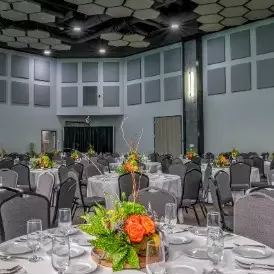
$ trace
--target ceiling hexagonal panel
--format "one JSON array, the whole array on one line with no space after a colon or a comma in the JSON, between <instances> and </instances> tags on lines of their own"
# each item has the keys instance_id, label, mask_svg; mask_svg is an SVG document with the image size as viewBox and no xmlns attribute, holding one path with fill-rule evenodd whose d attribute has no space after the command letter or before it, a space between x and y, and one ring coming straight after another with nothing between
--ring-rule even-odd
<instances>
[{"instance_id":1,"label":"ceiling hexagonal panel","mask_svg":"<svg viewBox=\"0 0 274 274\"><path fill-rule=\"evenodd\" d=\"M138 48L144 48L149 46L150 44L150 42L140 41L142 42L132 42L128 45L131 47Z\"/></svg>"},{"instance_id":2,"label":"ceiling hexagonal panel","mask_svg":"<svg viewBox=\"0 0 274 274\"><path fill-rule=\"evenodd\" d=\"M249 1L250 0L220 0L220 2L219 3L225 7L228 7L239 6L243 5Z\"/></svg>"},{"instance_id":3,"label":"ceiling hexagonal panel","mask_svg":"<svg viewBox=\"0 0 274 274\"><path fill-rule=\"evenodd\" d=\"M15 41L15 38L13 37L2 35L0 35L0 41L3 42L8 42Z\"/></svg>"},{"instance_id":4,"label":"ceiling hexagonal panel","mask_svg":"<svg viewBox=\"0 0 274 274\"><path fill-rule=\"evenodd\" d=\"M222 6L216 3L212 3L214 4L210 4L200 5L193 11L201 15L205 15L212 14L220 12L223 8Z\"/></svg>"},{"instance_id":5,"label":"ceiling hexagonal panel","mask_svg":"<svg viewBox=\"0 0 274 274\"><path fill-rule=\"evenodd\" d=\"M40 13L36 13L30 14L30 20L33 21L41 23L48 23L55 22L55 16L48 13L42 12L38 12Z\"/></svg>"},{"instance_id":6,"label":"ceiling hexagonal panel","mask_svg":"<svg viewBox=\"0 0 274 274\"><path fill-rule=\"evenodd\" d=\"M243 17L232 17L230 18L225 18L222 22L221 20L221 24L225 25L226 26L236 26L241 25L247 22L247 21L248 20Z\"/></svg>"},{"instance_id":7,"label":"ceiling hexagonal panel","mask_svg":"<svg viewBox=\"0 0 274 274\"><path fill-rule=\"evenodd\" d=\"M33 2L21 1L23 2L17 2L13 3L13 9L19 11L29 14L32 13L40 12L41 10L41 5Z\"/></svg>"},{"instance_id":8,"label":"ceiling hexagonal panel","mask_svg":"<svg viewBox=\"0 0 274 274\"><path fill-rule=\"evenodd\" d=\"M66 50L70 50L71 48L71 46L70 45L60 44L58 45L54 45L53 44L52 49L61 51Z\"/></svg>"},{"instance_id":9,"label":"ceiling hexagonal panel","mask_svg":"<svg viewBox=\"0 0 274 274\"><path fill-rule=\"evenodd\" d=\"M104 14L104 12L105 8L96 4L87 4L83 5L79 5L78 8L78 12L88 15L93 15Z\"/></svg>"},{"instance_id":10,"label":"ceiling hexagonal panel","mask_svg":"<svg viewBox=\"0 0 274 274\"><path fill-rule=\"evenodd\" d=\"M128 35L124 35L123 39L124 41L133 42L139 42L144 40L145 38L146 37L138 34L126 34Z\"/></svg>"},{"instance_id":11,"label":"ceiling hexagonal panel","mask_svg":"<svg viewBox=\"0 0 274 274\"><path fill-rule=\"evenodd\" d=\"M122 7L116 7L108 8L106 12L106 14L107 14L115 18L126 17L131 16L133 12L133 10L126 7L120 6Z\"/></svg>"},{"instance_id":12,"label":"ceiling hexagonal panel","mask_svg":"<svg viewBox=\"0 0 274 274\"><path fill-rule=\"evenodd\" d=\"M124 1L125 0L110 0L112 1L108 0L95 0L95 3L100 5L104 7L117 7L122 5Z\"/></svg>"},{"instance_id":13,"label":"ceiling hexagonal panel","mask_svg":"<svg viewBox=\"0 0 274 274\"><path fill-rule=\"evenodd\" d=\"M145 9L151 8L151 7L154 3L154 1L150 0L137 0L139 1L133 0L126 0L125 4L124 4L125 6L130 8L134 10Z\"/></svg>"},{"instance_id":14,"label":"ceiling hexagonal panel","mask_svg":"<svg viewBox=\"0 0 274 274\"><path fill-rule=\"evenodd\" d=\"M274 1L272 0L251 0L250 2L246 4L247 7L252 10L265 9L270 8L273 4L274 6Z\"/></svg>"},{"instance_id":15,"label":"ceiling hexagonal panel","mask_svg":"<svg viewBox=\"0 0 274 274\"><path fill-rule=\"evenodd\" d=\"M115 32L113 32L109 33L101 34L100 38L101 36L101 40L102 39L110 41L117 40L121 39L123 36L123 34Z\"/></svg>"},{"instance_id":16,"label":"ceiling hexagonal panel","mask_svg":"<svg viewBox=\"0 0 274 274\"><path fill-rule=\"evenodd\" d=\"M30 48L39 49L40 50L44 50L49 48L49 46L41 43L31 43L33 44L29 44Z\"/></svg>"},{"instance_id":17,"label":"ceiling hexagonal panel","mask_svg":"<svg viewBox=\"0 0 274 274\"><path fill-rule=\"evenodd\" d=\"M240 6L236 7L230 7L223 9L220 13L222 16L227 17L235 17L242 16L249 11L248 10L248 9L243 6Z\"/></svg>"},{"instance_id":18,"label":"ceiling hexagonal panel","mask_svg":"<svg viewBox=\"0 0 274 274\"><path fill-rule=\"evenodd\" d=\"M210 15L205 15L198 18L197 21L201 23L217 23L221 21L224 17L218 14L212 14Z\"/></svg>"},{"instance_id":19,"label":"ceiling hexagonal panel","mask_svg":"<svg viewBox=\"0 0 274 274\"><path fill-rule=\"evenodd\" d=\"M36 43L38 42L38 38L29 37L25 36L27 37L19 37L18 36L17 41L29 44L32 43Z\"/></svg>"},{"instance_id":20,"label":"ceiling hexagonal panel","mask_svg":"<svg viewBox=\"0 0 274 274\"><path fill-rule=\"evenodd\" d=\"M263 10L254 10L247 13L244 17L248 19L249 20L259 20L267 18L273 14L274 13L267 9Z\"/></svg>"},{"instance_id":21,"label":"ceiling hexagonal panel","mask_svg":"<svg viewBox=\"0 0 274 274\"><path fill-rule=\"evenodd\" d=\"M26 43L16 42L8 42L7 45L11 47L18 48L28 48L28 45Z\"/></svg>"},{"instance_id":22,"label":"ceiling hexagonal panel","mask_svg":"<svg viewBox=\"0 0 274 274\"><path fill-rule=\"evenodd\" d=\"M2 17L6 19L8 19L14 21L24 21L28 19L27 14L13 10L10 10L6 11L2 11L0 12L1 16Z\"/></svg>"},{"instance_id":23,"label":"ceiling hexagonal panel","mask_svg":"<svg viewBox=\"0 0 274 274\"><path fill-rule=\"evenodd\" d=\"M1 1L0 4L0 11L8 10L12 9L10 7L10 4L6 2Z\"/></svg>"},{"instance_id":24,"label":"ceiling hexagonal panel","mask_svg":"<svg viewBox=\"0 0 274 274\"><path fill-rule=\"evenodd\" d=\"M28 32L27 30L27 35L31 37L38 38L48 38L50 37L50 33L42 30L29 30Z\"/></svg>"},{"instance_id":25,"label":"ceiling hexagonal panel","mask_svg":"<svg viewBox=\"0 0 274 274\"><path fill-rule=\"evenodd\" d=\"M61 40L54 38L44 38L46 39L41 39L41 42L48 45L54 45L61 44Z\"/></svg>"},{"instance_id":26,"label":"ceiling hexagonal panel","mask_svg":"<svg viewBox=\"0 0 274 274\"><path fill-rule=\"evenodd\" d=\"M198 4L206 4L215 3L219 0L191 0L194 2Z\"/></svg>"},{"instance_id":27,"label":"ceiling hexagonal panel","mask_svg":"<svg viewBox=\"0 0 274 274\"><path fill-rule=\"evenodd\" d=\"M118 40L114 41L109 41L108 45L118 47L126 46L130 43L129 42L122 40Z\"/></svg>"},{"instance_id":28,"label":"ceiling hexagonal panel","mask_svg":"<svg viewBox=\"0 0 274 274\"><path fill-rule=\"evenodd\" d=\"M142 20L154 19L158 17L161 14L157 11L152 9L145 9L141 10L136 10L133 15L133 16Z\"/></svg>"},{"instance_id":29,"label":"ceiling hexagonal panel","mask_svg":"<svg viewBox=\"0 0 274 274\"><path fill-rule=\"evenodd\" d=\"M78 5L86 4L91 3L94 1L92 0L64 0L67 2Z\"/></svg>"},{"instance_id":30,"label":"ceiling hexagonal panel","mask_svg":"<svg viewBox=\"0 0 274 274\"><path fill-rule=\"evenodd\" d=\"M15 37L24 36L26 35L24 30L20 30L15 28L10 28L6 29L3 29L2 32L4 35Z\"/></svg>"},{"instance_id":31,"label":"ceiling hexagonal panel","mask_svg":"<svg viewBox=\"0 0 274 274\"><path fill-rule=\"evenodd\" d=\"M198 28L201 30L207 32L213 32L222 30L224 27L224 26L218 23L214 24L204 24Z\"/></svg>"}]
</instances>

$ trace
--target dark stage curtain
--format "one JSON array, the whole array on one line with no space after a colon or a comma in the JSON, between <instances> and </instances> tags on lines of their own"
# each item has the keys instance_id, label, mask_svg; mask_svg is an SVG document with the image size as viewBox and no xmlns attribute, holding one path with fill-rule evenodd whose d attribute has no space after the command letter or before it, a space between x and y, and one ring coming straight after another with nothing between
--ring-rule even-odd
<instances>
[{"instance_id":1,"label":"dark stage curtain","mask_svg":"<svg viewBox=\"0 0 274 274\"><path fill-rule=\"evenodd\" d=\"M94 148L97 153L104 153L108 152L113 153L113 127L64 127L64 147L69 148L76 149L82 152L87 152L90 143Z\"/></svg>"}]
</instances>

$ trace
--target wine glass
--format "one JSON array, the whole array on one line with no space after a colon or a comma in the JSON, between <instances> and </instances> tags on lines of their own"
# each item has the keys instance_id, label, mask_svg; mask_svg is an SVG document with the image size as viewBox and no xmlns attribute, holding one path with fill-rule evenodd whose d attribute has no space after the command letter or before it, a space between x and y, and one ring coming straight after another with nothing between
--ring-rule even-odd
<instances>
[{"instance_id":1,"label":"wine glass","mask_svg":"<svg viewBox=\"0 0 274 274\"><path fill-rule=\"evenodd\" d=\"M165 261L165 251L164 246L162 242L156 243L152 240L151 240L147 242L146 255L146 268L148 273L151 274L163 274L165 273L165 269L164 265Z\"/></svg>"},{"instance_id":2,"label":"wine glass","mask_svg":"<svg viewBox=\"0 0 274 274\"><path fill-rule=\"evenodd\" d=\"M165 206L165 223L167 226L167 227L171 234L173 234L173 231L177 223L177 208L176 204L172 203L167 203Z\"/></svg>"},{"instance_id":3,"label":"wine glass","mask_svg":"<svg viewBox=\"0 0 274 274\"><path fill-rule=\"evenodd\" d=\"M221 226L221 217L219 212L208 212L207 215L207 227L208 229L213 228L220 228Z\"/></svg>"},{"instance_id":4,"label":"wine glass","mask_svg":"<svg viewBox=\"0 0 274 274\"><path fill-rule=\"evenodd\" d=\"M63 274L68 268L70 264L70 247L69 238L67 237L60 237L56 238L53 238L52 243L52 251L51 260L53 268L59 273L57 274Z\"/></svg>"},{"instance_id":5,"label":"wine glass","mask_svg":"<svg viewBox=\"0 0 274 274\"><path fill-rule=\"evenodd\" d=\"M27 221L27 243L29 247L33 252L33 254L31 258L28 260L31 262L37 262L43 258L37 256L36 253L36 251L40 248L42 240L42 224L41 220L37 219L34 219L32 220Z\"/></svg>"},{"instance_id":6,"label":"wine glass","mask_svg":"<svg viewBox=\"0 0 274 274\"><path fill-rule=\"evenodd\" d=\"M71 209L69 208L60 208L58 214L58 227L60 231L63 235L68 235L70 232L72 226L71 213Z\"/></svg>"}]
</instances>

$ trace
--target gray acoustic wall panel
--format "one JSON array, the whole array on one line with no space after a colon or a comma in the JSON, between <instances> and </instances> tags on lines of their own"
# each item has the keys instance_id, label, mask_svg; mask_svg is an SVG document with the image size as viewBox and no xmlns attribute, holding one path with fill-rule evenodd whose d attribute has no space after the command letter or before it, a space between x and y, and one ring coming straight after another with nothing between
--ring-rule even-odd
<instances>
[{"instance_id":1,"label":"gray acoustic wall panel","mask_svg":"<svg viewBox=\"0 0 274 274\"><path fill-rule=\"evenodd\" d=\"M34 104L35 106L39 106L50 107L50 86L40 85L35 84L34 87Z\"/></svg>"},{"instance_id":2,"label":"gray acoustic wall panel","mask_svg":"<svg viewBox=\"0 0 274 274\"><path fill-rule=\"evenodd\" d=\"M251 63L245 63L247 64L242 64L231 66L231 92L233 92L246 91L251 90Z\"/></svg>"},{"instance_id":3,"label":"gray acoustic wall panel","mask_svg":"<svg viewBox=\"0 0 274 274\"><path fill-rule=\"evenodd\" d=\"M7 95L6 84L6 80L0 80L0 102L2 103L6 103L7 101Z\"/></svg>"},{"instance_id":4,"label":"gray acoustic wall panel","mask_svg":"<svg viewBox=\"0 0 274 274\"><path fill-rule=\"evenodd\" d=\"M172 77L166 78L164 80L164 91L165 101L172 100L181 99L183 90L182 89L182 76L174 76L176 77Z\"/></svg>"},{"instance_id":5,"label":"gray acoustic wall panel","mask_svg":"<svg viewBox=\"0 0 274 274\"><path fill-rule=\"evenodd\" d=\"M103 89L103 106L106 107L119 107L119 86L104 86Z\"/></svg>"},{"instance_id":6,"label":"gray acoustic wall panel","mask_svg":"<svg viewBox=\"0 0 274 274\"><path fill-rule=\"evenodd\" d=\"M182 59L181 48L177 48L175 49L169 50L164 52L164 73L167 73L179 71L181 70Z\"/></svg>"},{"instance_id":7,"label":"gray acoustic wall panel","mask_svg":"<svg viewBox=\"0 0 274 274\"><path fill-rule=\"evenodd\" d=\"M98 98L97 91L97 86L84 86L83 89L83 105L86 106L97 106L97 96Z\"/></svg>"},{"instance_id":8,"label":"gray acoustic wall panel","mask_svg":"<svg viewBox=\"0 0 274 274\"><path fill-rule=\"evenodd\" d=\"M141 104L142 100L142 90L140 82L139 84L135 84L129 85L127 87L127 104L130 105L136 105Z\"/></svg>"},{"instance_id":9,"label":"gray acoustic wall panel","mask_svg":"<svg viewBox=\"0 0 274 274\"><path fill-rule=\"evenodd\" d=\"M36 80L49 82L50 80L50 61L42 60L35 59L34 62L34 79Z\"/></svg>"},{"instance_id":10,"label":"gray acoustic wall panel","mask_svg":"<svg viewBox=\"0 0 274 274\"><path fill-rule=\"evenodd\" d=\"M219 69L208 70L207 75L207 83L208 95L226 94L226 68L217 68Z\"/></svg>"},{"instance_id":11,"label":"gray acoustic wall panel","mask_svg":"<svg viewBox=\"0 0 274 274\"><path fill-rule=\"evenodd\" d=\"M138 59L134 59L129 61L127 61L127 80L130 81L138 79L142 78L141 77L141 60L139 57Z\"/></svg>"},{"instance_id":12,"label":"gray acoustic wall panel","mask_svg":"<svg viewBox=\"0 0 274 274\"><path fill-rule=\"evenodd\" d=\"M98 80L98 63L96 62L90 62L86 63L83 63L82 66L82 82L97 82Z\"/></svg>"},{"instance_id":13,"label":"gray acoustic wall panel","mask_svg":"<svg viewBox=\"0 0 274 274\"><path fill-rule=\"evenodd\" d=\"M231 55L231 59L233 60L243 58L250 57L251 54L250 49L250 31L248 30L244 31L243 31L231 34L230 39Z\"/></svg>"},{"instance_id":14,"label":"gray acoustic wall panel","mask_svg":"<svg viewBox=\"0 0 274 274\"><path fill-rule=\"evenodd\" d=\"M76 63L62 63L62 83L74 83L78 82L78 64Z\"/></svg>"},{"instance_id":15,"label":"gray acoustic wall panel","mask_svg":"<svg viewBox=\"0 0 274 274\"><path fill-rule=\"evenodd\" d=\"M106 82L119 82L119 63L117 62L104 62L103 65L103 81Z\"/></svg>"},{"instance_id":16,"label":"gray acoustic wall panel","mask_svg":"<svg viewBox=\"0 0 274 274\"><path fill-rule=\"evenodd\" d=\"M161 100L161 99L160 80L155 80L151 81L145 82L145 103L160 102Z\"/></svg>"},{"instance_id":17,"label":"gray acoustic wall panel","mask_svg":"<svg viewBox=\"0 0 274 274\"><path fill-rule=\"evenodd\" d=\"M0 53L0 75L1 75L5 76L6 74L6 54L2 53Z\"/></svg>"},{"instance_id":18,"label":"gray acoustic wall panel","mask_svg":"<svg viewBox=\"0 0 274 274\"><path fill-rule=\"evenodd\" d=\"M145 77L150 77L155 76L160 74L160 54L158 53L156 54L150 55L145 57Z\"/></svg>"},{"instance_id":19,"label":"gray acoustic wall panel","mask_svg":"<svg viewBox=\"0 0 274 274\"><path fill-rule=\"evenodd\" d=\"M207 41L207 51L208 65L219 63L221 63L225 61L225 37L221 37L217 38L211 39Z\"/></svg>"},{"instance_id":20,"label":"gray acoustic wall panel","mask_svg":"<svg viewBox=\"0 0 274 274\"><path fill-rule=\"evenodd\" d=\"M258 55L267 53L274 52L274 35L273 37L274 29L274 23L271 24L262 26L257 28L256 31L256 41L257 53Z\"/></svg>"},{"instance_id":21,"label":"gray acoustic wall panel","mask_svg":"<svg viewBox=\"0 0 274 274\"><path fill-rule=\"evenodd\" d=\"M62 94L61 98L62 102L62 107L77 107L78 105L78 87L62 87Z\"/></svg>"},{"instance_id":22,"label":"gray acoustic wall panel","mask_svg":"<svg viewBox=\"0 0 274 274\"><path fill-rule=\"evenodd\" d=\"M12 55L11 60L11 76L17 78L24 78L28 79L29 77L29 58L27 57Z\"/></svg>"},{"instance_id":23,"label":"gray acoustic wall panel","mask_svg":"<svg viewBox=\"0 0 274 274\"><path fill-rule=\"evenodd\" d=\"M274 87L273 66L274 68L274 59L272 58L273 59L268 59L257 61L257 87L258 89L269 88Z\"/></svg>"},{"instance_id":24,"label":"gray acoustic wall panel","mask_svg":"<svg viewBox=\"0 0 274 274\"><path fill-rule=\"evenodd\" d=\"M11 100L12 104L28 105L29 103L29 84L27 83L16 82L12 82L11 85Z\"/></svg>"}]
</instances>

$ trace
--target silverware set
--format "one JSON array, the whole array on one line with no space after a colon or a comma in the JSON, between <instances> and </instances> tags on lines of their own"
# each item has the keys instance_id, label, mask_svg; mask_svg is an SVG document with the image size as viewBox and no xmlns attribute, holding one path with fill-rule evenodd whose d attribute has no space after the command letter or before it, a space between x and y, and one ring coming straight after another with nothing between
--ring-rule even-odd
<instances>
[{"instance_id":1,"label":"silverware set","mask_svg":"<svg viewBox=\"0 0 274 274\"><path fill-rule=\"evenodd\" d=\"M257 268L261 269L274 270L274 265L268 264L259 263L255 262L257 263L249 262L251 263L247 262L240 261L237 259L235 259L236 264L245 269L251 270L254 269L259 269Z\"/></svg>"},{"instance_id":2,"label":"silverware set","mask_svg":"<svg viewBox=\"0 0 274 274\"><path fill-rule=\"evenodd\" d=\"M16 265L15 267L3 269L0 269L0 273L3 274L12 274L17 272L21 270L22 268L20 265Z\"/></svg>"}]
</instances>

